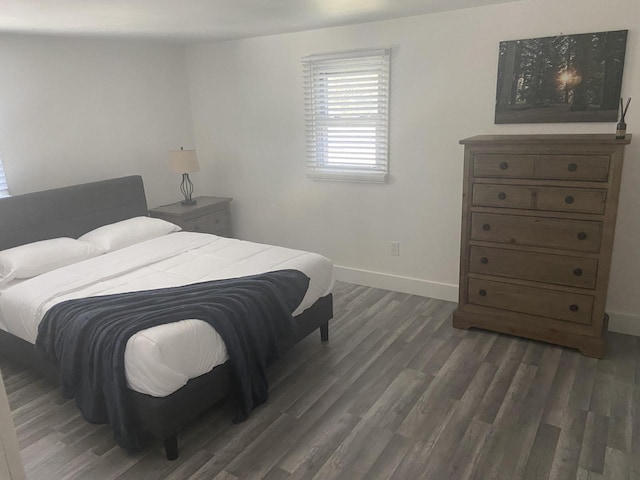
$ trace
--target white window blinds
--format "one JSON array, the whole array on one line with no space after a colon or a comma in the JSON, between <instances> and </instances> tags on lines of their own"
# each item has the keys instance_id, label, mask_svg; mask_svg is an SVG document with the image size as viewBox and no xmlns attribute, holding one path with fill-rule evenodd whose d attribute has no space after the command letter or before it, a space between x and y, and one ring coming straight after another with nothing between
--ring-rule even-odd
<instances>
[{"instance_id":1,"label":"white window blinds","mask_svg":"<svg viewBox=\"0 0 640 480\"><path fill-rule=\"evenodd\" d=\"M303 58L304 71L307 150L308 157L307 166L308 176L318 179L371 182L386 182L388 167L389 59L389 50L371 50L327 55L314 55Z\"/></svg>"},{"instance_id":2,"label":"white window blinds","mask_svg":"<svg viewBox=\"0 0 640 480\"><path fill-rule=\"evenodd\" d=\"M9 192L7 183L6 179L2 162L2 158L0 156L0 197L2 197L9 196Z\"/></svg>"}]
</instances>

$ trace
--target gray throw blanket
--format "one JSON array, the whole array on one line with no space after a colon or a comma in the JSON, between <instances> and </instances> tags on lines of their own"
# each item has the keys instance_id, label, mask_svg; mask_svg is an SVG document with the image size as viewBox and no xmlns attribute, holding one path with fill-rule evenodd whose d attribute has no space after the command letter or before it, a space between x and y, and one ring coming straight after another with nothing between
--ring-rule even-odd
<instances>
[{"instance_id":1,"label":"gray throw blanket","mask_svg":"<svg viewBox=\"0 0 640 480\"><path fill-rule=\"evenodd\" d=\"M110 423L116 440L122 447L135 449L141 446L141 434L129 401L129 392L126 384L124 360L125 347L130 337L144 329L186 319L201 319L215 328L226 344L237 389L238 411L235 421L243 421L252 409L268 399L268 386L265 368L278 357L278 341L295 334L296 327L292 314L302 300L308 288L309 278L298 270L284 270L246 277L198 283L186 286L69 300L56 305L46 313L40 325L36 343L59 368L62 395L74 399L85 419L93 423Z\"/></svg>"}]
</instances>

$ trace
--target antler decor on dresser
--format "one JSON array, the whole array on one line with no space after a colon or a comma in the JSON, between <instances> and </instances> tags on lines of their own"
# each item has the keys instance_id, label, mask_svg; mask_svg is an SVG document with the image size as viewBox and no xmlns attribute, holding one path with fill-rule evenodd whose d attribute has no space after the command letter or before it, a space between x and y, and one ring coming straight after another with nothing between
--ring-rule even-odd
<instances>
[{"instance_id":1,"label":"antler decor on dresser","mask_svg":"<svg viewBox=\"0 0 640 480\"><path fill-rule=\"evenodd\" d=\"M459 328L478 327L579 349L585 356L604 357L608 318L604 311L608 284L624 149L631 141L631 134L618 141L614 135L588 135L523 135L477 136L460 141L465 147L459 306L453 316L453 326Z\"/></svg>"}]
</instances>

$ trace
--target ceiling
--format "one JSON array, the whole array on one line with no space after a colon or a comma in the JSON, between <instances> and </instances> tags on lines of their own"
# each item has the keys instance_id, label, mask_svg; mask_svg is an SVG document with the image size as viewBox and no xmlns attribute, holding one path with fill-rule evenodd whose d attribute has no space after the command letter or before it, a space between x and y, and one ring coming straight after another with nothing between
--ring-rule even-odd
<instances>
[{"instance_id":1,"label":"ceiling","mask_svg":"<svg viewBox=\"0 0 640 480\"><path fill-rule=\"evenodd\" d=\"M0 32L39 34L127 37L138 37L156 39L165 39L178 42L211 41L243 38L383 20L508 2L520 0L0 0Z\"/></svg>"}]
</instances>

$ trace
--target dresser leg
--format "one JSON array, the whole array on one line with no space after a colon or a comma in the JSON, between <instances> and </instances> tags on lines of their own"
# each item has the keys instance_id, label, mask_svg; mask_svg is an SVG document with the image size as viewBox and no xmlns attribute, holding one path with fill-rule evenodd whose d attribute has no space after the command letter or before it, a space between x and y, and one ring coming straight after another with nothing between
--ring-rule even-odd
<instances>
[{"instance_id":1,"label":"dresser leg","mask_svg":"<svg viewBox=\"0 0 640 480\"><path fill-rule=\"evenodd\" d=\"M580 352L584 355L589 357L601 359L605 357L606 349L604 338L600 338L596 339L595 338L583 342L577 347Z\"/></svg>"},{"instance_id":2,"label":"dresser leg","mask_svg":"<svg viewBox=\"0 0 640 480\"><path fill-rule=\"evenodd\" d=\"M471 328L473 326L472 323L467 320L466 320L460 315L459 315L457 311L454 311L452 318L452 324L454 328L462 329L467 330Z\"/></svg>"}]
</instances>

